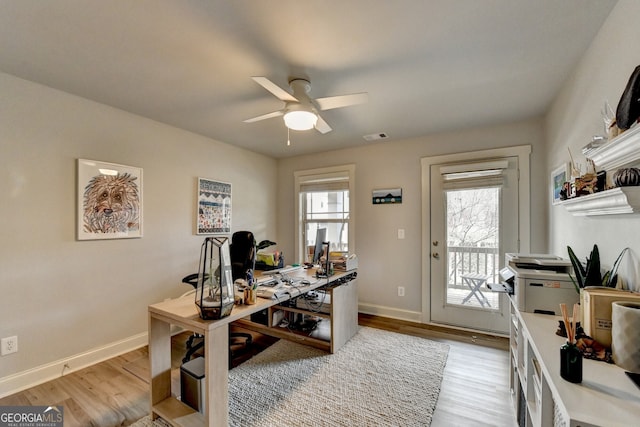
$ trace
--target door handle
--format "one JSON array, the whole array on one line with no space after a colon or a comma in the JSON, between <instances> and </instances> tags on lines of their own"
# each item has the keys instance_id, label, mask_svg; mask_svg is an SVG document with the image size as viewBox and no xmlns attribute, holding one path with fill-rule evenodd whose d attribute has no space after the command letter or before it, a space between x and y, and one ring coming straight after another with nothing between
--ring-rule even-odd
<instances>
[{"instance_id":1,"label":"door handle","mask_svg":"<svg viewBox=\"0 0 640 427\"><path fill-rule=\"evenodd\" d=\"M435 259L439 259L439 254L437 252L433 252L432 255L433 258Z\"/></svg>"}]
</instances>

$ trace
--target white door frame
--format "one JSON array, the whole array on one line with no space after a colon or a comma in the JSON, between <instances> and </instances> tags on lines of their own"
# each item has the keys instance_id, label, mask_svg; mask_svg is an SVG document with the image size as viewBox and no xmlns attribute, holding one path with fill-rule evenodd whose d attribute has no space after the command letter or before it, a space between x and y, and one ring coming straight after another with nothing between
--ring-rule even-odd
<instances>
[{"instance_id":1,"label":"white door frame","mask_svg":"<svg viewBox=\"0 0 640 427\"><path fill-rule=\"evenodd\" d=\"M518 209L519 218L518 222L519 252L530 253L530 161L531 145L518 146L501 148L421 158L422 194L422 212L421 217L422 227L422 253L421 257L422 271L422 304L421 323L431 323L431 264L430 260L431 252L431 237L430 222L431 202L430 198L431 178L431 165L447 163L463 162L480 158L499 157L510 157L517 156L520 173L518 192L519 192Z\"/></svg>"}]
</instances>

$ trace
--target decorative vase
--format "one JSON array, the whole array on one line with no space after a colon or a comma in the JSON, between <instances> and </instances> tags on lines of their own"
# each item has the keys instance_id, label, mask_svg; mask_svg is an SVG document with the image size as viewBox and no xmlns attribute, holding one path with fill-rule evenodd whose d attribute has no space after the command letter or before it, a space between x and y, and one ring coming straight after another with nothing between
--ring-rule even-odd
<instances>
[{"instance_id":1,"label":"decorative vase","mask_svg":"<svg viewBox=\"0 0 640 427\"><path fill-rule=\"evenodd\" d=\"M621 168L616 171L613 176L613 181L616 187L636 186L640 185L640 168Z\"/></svg>"},{"instance_id":2,"label":"decorative vase","mask_svg":"<svg viewBox=\"0 0 640 427\"><path fill-rule=\"evenodd\" d=\"M615 364L628 371L636 373L640 373L640 303L624 301L616 301L612 303L612 320L611 331L612 341L611 346L612 350L612 354Z\"/></svg>"},{"instance_id":3,"label":"decorative vase","mask_svg":"<svg viewBox=\"0 0 640 427\"><path fill-rule=\"evenodd\" d=\"M567 381L574 383L582 383L583 361L583 357L581 352L575 343L566 342L565 344L560 347L560 376Z\"/></svg>"}]
</instances>

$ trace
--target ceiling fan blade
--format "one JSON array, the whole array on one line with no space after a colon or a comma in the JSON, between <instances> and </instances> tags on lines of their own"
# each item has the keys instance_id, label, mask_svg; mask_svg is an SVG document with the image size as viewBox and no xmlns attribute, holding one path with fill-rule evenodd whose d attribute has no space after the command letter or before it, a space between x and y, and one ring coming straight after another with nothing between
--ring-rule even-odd
<instances>
[{"instance_id":1,"label":"ceiling fan blade","mask_svg":"<svg viewBox=\"0 0 640 427\"><path fill-rule=\"evenodd\" d=\"M354 94L319 98L315 99L315 103L316 102L320 110L326 110L345 107L364 103L368 102L368 93L358 93Z\"/></svg>"},{"instance_id":2,"label":"ceiling fan blade","mask_svg":"<svg viewBox=\"0 0 640 427\"><path fill-rule=\"evenodd\" d=\"M259 116L252 118L244 120L243 122L247 123L251 123L275 117L281 116L285 113L281 110L277 110L279 111L276 111Z\"/></svg>"},{"instance_id":3,"label":"ceiling fan blade","mask_svg":"<svg viewBox=\"0 0 640 427\"><path fill-rule=\"evenodd\" d=\"M331 131L332 129L324 119L319 115L317 115L317 121L315 127L316 130L323 134L325 134Z\"/></svg>"},{"instance_id":4,"label":"ceiling fan blade","mask_svg":"<svg viewBox=\"0 0 640 427\"><path fill-rule=\"evenodd\" d=\"M271 93L279 99L285 102L298 102L298 100L285 90L281 88L275 84L265 77L252 77L253 80L262 86Z\"/></svg>"}]
</instances>

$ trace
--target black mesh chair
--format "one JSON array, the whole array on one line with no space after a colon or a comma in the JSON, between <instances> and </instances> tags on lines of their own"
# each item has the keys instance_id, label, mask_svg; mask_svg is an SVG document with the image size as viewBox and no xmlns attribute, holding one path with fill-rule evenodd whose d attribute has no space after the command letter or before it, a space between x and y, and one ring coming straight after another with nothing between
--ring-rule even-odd
<instances>
[{"instance_id":1,"label":"black mesh chair","mask_svg":"<svg viewBox=\"0 0 640 427\"><path fill-rule=\"evenodd\" d=\"M242 279L247 279L249 274L253 278L255 266L256 242L252 232L245 231L240 231L233 234L230 247L230 251L233 280ZM229 334L230 345L229 352L229 367L231 367L233 358L241 351L247 351L250 347L253 339L252 335L248 333L235 332ZM188 362L194 354L198 352L204 345L204 337L199 334L192 334L186 342L187 351L182 361L184 363ZM197 286L197 274L184 277L183 282L192 285L195 289Z\"/></svg>"}]
</instances>

